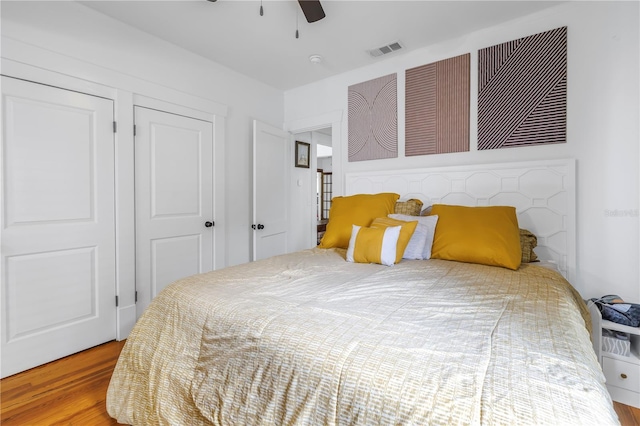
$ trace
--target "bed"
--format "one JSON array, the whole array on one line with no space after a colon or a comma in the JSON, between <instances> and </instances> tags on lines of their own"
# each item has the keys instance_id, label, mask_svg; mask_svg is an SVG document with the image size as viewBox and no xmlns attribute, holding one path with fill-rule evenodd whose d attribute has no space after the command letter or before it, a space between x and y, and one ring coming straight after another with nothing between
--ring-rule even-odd
<instances>
[{"instance_id":1,"label":"bed","mask_svg":"<svg viewBox=\"0 0 640 426\"><path fill-rule=\"evenodd\" d=\"M354 251L351 242L347 248L315 248L189 277L172 284L152 301L129 337L116 366L107 394L107 412L121 423L146 425L361 424L599 424L618 424L589 335L589 318L584 302L556 266L569 270L565 243L553 262L523 263L514 268L442 259L402 260L392 266L347 261ZM395 182L411 182L415 174L347 175L346 187L359 191L363 182L381 182L385 190ZM551 195L565 201L550 203L556 213L570 206L570 197ZM560 193L572 190L562 176ZM569 235L570 221L564 221L561 235ZM565 169L554 163L549 170L554 174ZM460 170L437 171L439 176L450 172L458 175ZM540 196L530 201L540 208Z\"/></svg>"}]
</instances>

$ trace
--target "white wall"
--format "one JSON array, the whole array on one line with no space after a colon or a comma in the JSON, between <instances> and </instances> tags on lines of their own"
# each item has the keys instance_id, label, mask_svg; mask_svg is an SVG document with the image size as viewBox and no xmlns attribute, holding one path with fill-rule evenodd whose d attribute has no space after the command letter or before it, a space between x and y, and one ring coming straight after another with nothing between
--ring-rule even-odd
<instances>
[{"instance_id":1,"label":"white wall","mask_svg":"<svg viewBox=\"0 0 640 426\"><path fill-rule=\"evenodd\" d=\"M332 172L332 157L321 157L323 158L318 158L318 168L323 170L325 173L330 172Z\"/></svg>"},{"instance_id":2,"label":"white wall","mask_svg":"<svg viewBox=\"0 0 640 426\"><path fill-rule=\"evenodd\" d=\"M577 286L582 289L583 298L615 293L628 300L640 301L639 242L639 124L639 7L637 2L613 2L572 2L452 40L383 60L372 60L372 65L293 90L285 92L285 121L289 123L339 110L344 112L339 144L333 145L334 194L339 196L343 192L344 176L346 172L563 158L577 158ZM477 151L477 50L562 26L568 26L568 140L566 144L481 151ZM404 70L455 56L471 52L471 152L404 158ZM398 98L399 158L347 163L347 94L348 86L391 73L398 73Z\"/></svg>"},{"instance_id":3,"label":"white wall","mask_svg":"<svg viewBox=\"0 0 640 426\"><path fill-rule=\"evenodd\" d=\"M251 186L251 155L252 119L257 119L279 127L283 124L283 96L282 92L112 19L74 2L57 1L53 2L2 2L2 57L11 59L116 88L122 88L161 99L170 94L186 94L185 98L199 98L227 106L225 152L227 200L228 209L226 223L217 222L215 226L225 226L228 243L226 257L228 266L250 260ZM4 47L23 44L38 47L38 52L30 55L20 48L8 49Z\"/></svg>"}]
</instances>

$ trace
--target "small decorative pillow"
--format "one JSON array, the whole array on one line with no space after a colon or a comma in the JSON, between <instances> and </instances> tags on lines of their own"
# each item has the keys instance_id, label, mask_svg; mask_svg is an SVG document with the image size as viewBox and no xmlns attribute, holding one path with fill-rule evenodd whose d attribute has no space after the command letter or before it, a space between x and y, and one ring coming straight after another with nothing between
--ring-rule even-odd
<instances>
[{"instance_id":1,"label":"small decorative pillow","mask_svg":"<svg viewBox=\"0 0 640 426\"><path fill-rule=\"evenodd\" d=\"M396 202L394 214L402 214L414 216L419 216L423 205L422 201L418 199L411 199L407 201L400 201Z\"/></svg>"},{"instance_id":2,"label":"small decorative pillow","mask_svg":"<svg viewBox=\"0 0 640 426\"><path fill-rule=\"evenodd\" d=\"M537 246L537 237L532 233L528 230L524 229L519 229L520 237L520 244L522 252L522 263L527 263L534 262L538 260L537 256L533 249Z\"/></svg>"},{"instance_id":3,"label":"small decorative pillow","mask_svg":"<svg viewBox=\"0 0 640 426\"><path fill-rule=\"evenodd\" d=\"M519 238L519 228L515 208L508 206L494 206L472 207L436 204L432 208L432 214L439 216L433 247L433 258L505 267L516 271L521 263L522 255Z\"/></svg>"},{"instance_id":4,"label":"small decorative pillow","mask_svg":"<svg viewBox=\"0 0 640 426\"><path fill-rule=\"evenodd\" d=\"M401 230L400 226L381 228L367 228L353 225L352 232L345 258L348 262L363 263L374 263L391 266L395 263L397 250L397 243Z\"/></svg>"},{"instance_id":5,"label":"small decorative pillow","mask_svg":"<svg viewBox=\"0 0 640 426\"><path fill-rule=\"evenodd\" d=\"M395 262L396 263L400 262L403 257L406 248L418 224L418 221L402 221L386 217L384 218L376 218L371 225L372 228L384 228L392 226L401 226L401 229L397 244L397 250Z\"/></svg>"},{"instance_id":6,"label":"small decorative pillow","mask_svg":"<svg viewBox=\"0 0 640 426\"><path fill-rule=\"evenodd\" d=\"M432 206L430 205L426 207L420 212L420 216L427 216L431 214L431 212Z\"/></svg>"},{"instance_id":7,"label":"small decorative pillow","mask_svg":"<svg viewBox=\"0 0 640 426\"><path fill-rule=\"evenodd\" d=\"M431 258L431 251L434 239L435 232L438 219L438 215L430 216L422 216L418 217L398 214L392 214L388 216L393 219L404 221L417 221L418 224L404 252L403 257L407 259L424 259L426 260Z\"/></svg>"},{"instance_id":8,"label":"small decorative pillow","mask_svg":"<svg viewBox=\"0 0 640 426\"><path fill-rule=\"evenodd\" d=\"M333 197L329 217L329 221L326 227L326 231L319 245L320 248L347 248L352 231L352 225L364 226L368 227L376 217L385 217L394 211L394 206L400 195L393 193L380 193L378 194L361 194L350 196L339 196Z\"/></svg>"}]
</instances>

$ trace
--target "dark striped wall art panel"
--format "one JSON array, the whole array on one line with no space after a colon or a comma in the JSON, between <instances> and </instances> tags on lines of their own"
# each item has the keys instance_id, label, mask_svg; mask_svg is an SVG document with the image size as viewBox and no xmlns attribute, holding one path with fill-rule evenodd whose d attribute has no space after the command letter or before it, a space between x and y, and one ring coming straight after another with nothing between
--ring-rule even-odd
<instances>
[{"instance_id":1,"label":"dark striped wall art panel","mask_svg":"<svg viewBox=\"0 0 640 426\"><path fill-rule=\"evenodd\" d=\"M348 162L380 159L397 157L397 74L392 74L348 87Z\"/></svg>"},{"instance_id":2,"label":"dark striped wall art panel","mask_svg":"<svg viewBox=\"0 0 640 426\"><path fill-rule=\"evenodd\" d=\"M405 101L405 156L411 156L469 151L470 69L470 53L460 56L406 70Z\"/></svg>"},{"instance_id":3,"label":"dark striped wall art panel","mask_svg":"<svg viewBox=\"0 0 640 426\"><path fill-rule=\"evenodd\" d=\"M479 50L478 55L478 150L510 147L566 143L567 71L567 28L563 27L549 31Z\"/></svg>"}]
</instances>

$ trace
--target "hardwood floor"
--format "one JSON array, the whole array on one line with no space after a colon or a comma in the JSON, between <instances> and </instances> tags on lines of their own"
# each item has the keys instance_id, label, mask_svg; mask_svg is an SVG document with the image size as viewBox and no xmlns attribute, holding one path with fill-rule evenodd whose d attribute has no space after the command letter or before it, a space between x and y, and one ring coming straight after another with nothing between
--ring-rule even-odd
<instances>
[{"instance_id":1,"label":"hardwood floor","mask_svg":"<svg viewBox=\"0 0 640 426\"><path fill-rule=\"evenodd\" d=\"M105 406L106 392L111 375L124 342L113 341L4 379L0 381L0 422L3 426L18 425L22 426L51 425L114 425L118 423L108 416Z\"/></svg>"},{"instance_id":2,"label":"hardwood floor","mask_svg":"<svg viewBox=\"0 0 640 426\"><path fill-rule=\"evenodd\" d=\"M0 381L0 423L4 426L18 425L22 426L53 425L77 425L86 426L117 425L116 421L108 416L105 406L106 390L118 356L125 342L113 341L4 379ZM622 426L640 426L640 409L614 403L614 407L620 419Z\"/></svg>"},{"instance_id":3,"label":"hardwood floor","mask_svg":"<svg viewBox=\"0 0 640 426\"><path fill-rule=\"evenodd\" d=\"M622 426L640 426L640 409L614 402L614 408L619 417Z\"/></svg>"}]
</instances>

